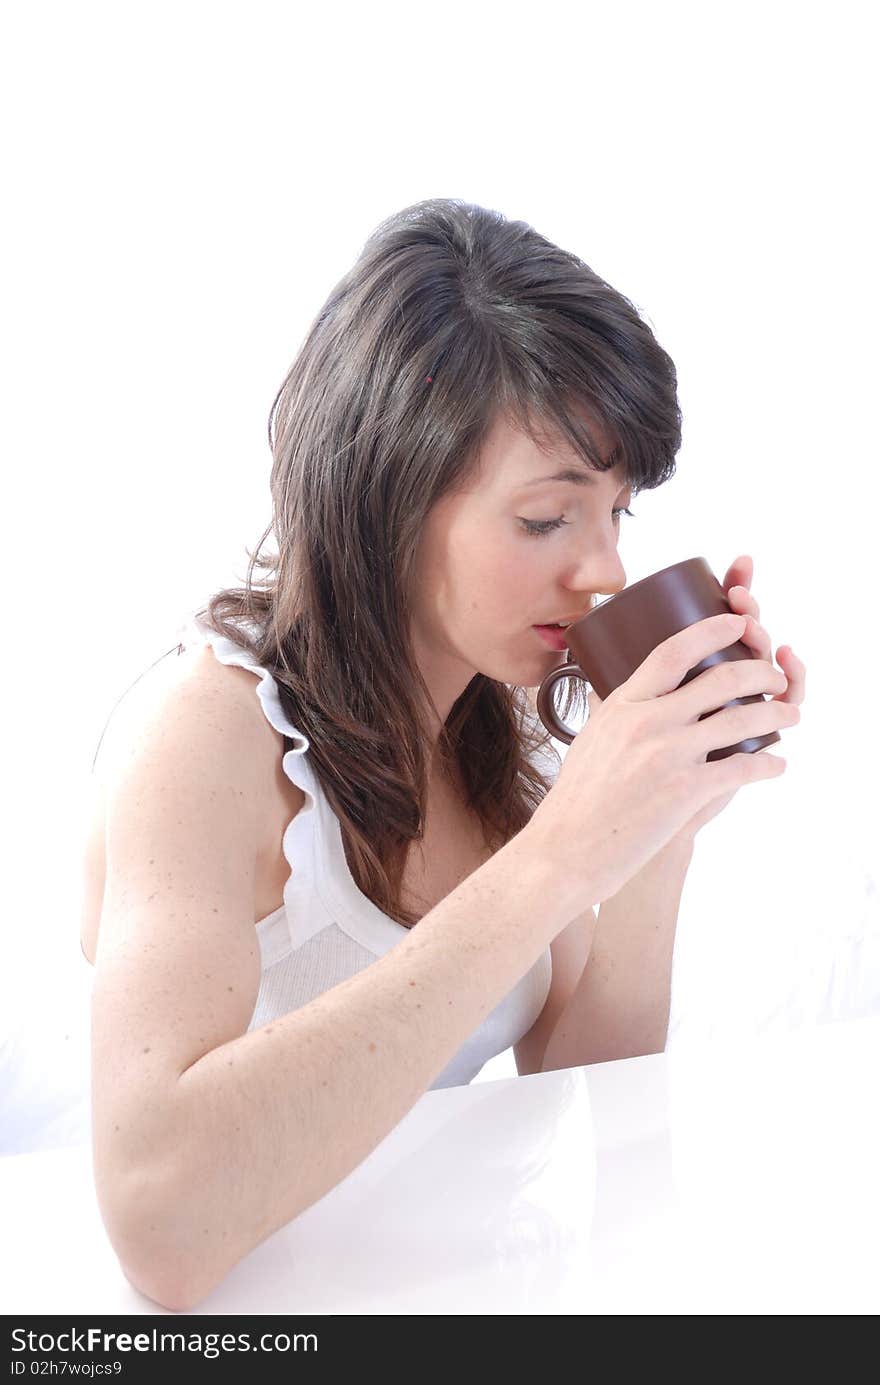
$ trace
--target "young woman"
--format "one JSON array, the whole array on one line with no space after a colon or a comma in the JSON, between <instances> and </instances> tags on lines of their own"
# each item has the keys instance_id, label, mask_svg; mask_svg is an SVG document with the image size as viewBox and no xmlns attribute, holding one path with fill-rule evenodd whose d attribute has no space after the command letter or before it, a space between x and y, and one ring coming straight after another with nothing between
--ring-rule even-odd
<instances>
[{"instance_id":1,"label":"young woman","mask_svg":"<svg viewBox=\"0 0 880 1385\"><path fill-rule=\"evenodd\" d=\"M681 433L674 365L630 303L584 264L524 224L459 201L428 200L381 224L318 314L270 412L272 525L277 551L251 560L245 589L218 593L192 621L180 651L118 715L102 753L100 809L89 853L82 948L96 965L92 1012L94 1161L98 1197L110 1240L131 1283L171 1309L197 1304L246 1253L346 1177L431 1087L468 1082L487 1059L512 1045L521 1074L590 1061L582 1040L586 973L600 906L670 852L685 870L694 835L742 785L780 774L785 762L765 752L706 763L709 750L798 721L804 670L788 649L782 673L761 627L727 615L698 623L658 647L627 683L603 702L589 694L589 720L561 761L536 717L530 693L565 655L546 625L571 621L626 584L617 539L632 497L671 478ZM716 666L679 688L696 662L743 637L759 657ZM757 617L747 558L727 574L731 606ZM699 716L752 692L772 700ZM662 1014L669 973L654 984ZM563 715L583 696L570 682Z\"/></svg>"}]
</instances>

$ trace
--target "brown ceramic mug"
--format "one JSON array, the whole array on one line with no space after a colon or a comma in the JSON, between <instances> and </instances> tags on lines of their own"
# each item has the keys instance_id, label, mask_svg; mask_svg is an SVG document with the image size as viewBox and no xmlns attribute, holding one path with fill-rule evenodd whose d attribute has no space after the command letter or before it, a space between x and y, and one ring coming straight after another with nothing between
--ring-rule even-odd
<instances>
[{"instance_id":1,"label":"brown ceramic mug","mask_svg":"<svg viewBox=\"0 0 880 1385\"><path fill-rule=\"evenodd\" d=\"M628 679L661 642L698 621L732 611L722 587L704 558L697 557L674 564L641 580L600 604L567 629L569 661L551 671L541 684L537 696L537 710L545 727L557 738L570 744L576 734L558 719L553 695L558 681L571 676L585 679L602 700ZM758 657L746 644L738 641L706 657L686 674L679 687L683 686L711 666L724 661ZM707 761L719 760L739 752L754 752L781 740L775 731L708 752ZM766 700L761 693L733 699L723 706L746 705ZM722 708L701 715L703 720Z\"/></svg>"}]
</instances>

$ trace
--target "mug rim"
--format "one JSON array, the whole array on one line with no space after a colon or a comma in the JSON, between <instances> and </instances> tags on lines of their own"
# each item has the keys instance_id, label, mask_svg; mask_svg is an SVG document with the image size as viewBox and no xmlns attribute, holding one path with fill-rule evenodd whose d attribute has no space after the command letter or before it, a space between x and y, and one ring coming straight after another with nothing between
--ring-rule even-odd
<instances>
[{"instance_id":1,"label":"mug rim","mask_svg":"<svg viewBox=\"0 0 880 1385\"><path fill-rule=\"evenodd\" d=\"M700 563L709 567L708 561L703 555L679 561L648 575L607 598L582 616L574 625L588 620L593 616L598 614L614 603L619 603L631 593L637 590L650 581L652 582L672 571L684 568L696 563Z\"/></svg>"}]
</instances>

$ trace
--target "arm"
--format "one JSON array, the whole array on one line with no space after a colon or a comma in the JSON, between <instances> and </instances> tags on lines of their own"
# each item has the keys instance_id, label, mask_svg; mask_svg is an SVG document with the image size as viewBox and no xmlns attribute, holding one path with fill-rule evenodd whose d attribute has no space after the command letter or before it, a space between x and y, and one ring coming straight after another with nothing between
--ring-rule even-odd
<instances>
[{"instance_id":1,"label":"arm","mask_svg":"<svg viewBox=\"0 0 880 1385\"><path fill-rule=\"evenodd\" d=\"M541 1065L545 1071L658 1052L664 1049L668 1024L673 946L682 890L693 853L693 839L685 835L673 839L615 895L600 905L597 928L585 967L549 1038Z\"/></svg>"},{"instance_id":2,"label":"arm","mask_svg":"<svg viewBox=\"0 0 880 1385\"><path fill-rule=\"evenodd\" d=\"M579 916L551 941L551 984L545 1003L535 1022L523 1037L512 1046L518 1075L530 1075L543 1071L543 1059L549 1039L578 984L589 956L597 924L596 909L592 907Z\"/></svg>"},{"instance_id":3,"label":"arm","mask_svg":"<svg viewBox=\"0 0 880 1385\"><path fill-rule=\"evenodd\" d=\"M107 876L92 1001L93 1147L97 1196L109 1237L128 1278L140 1291L174 1309L190 1307L204 1298L239 1260L340 1182L401 1120L470 1035L583 905L561 893L526 827L422 919L417 927L377 962L288 1015L248 1034L260 975L253 925L255 858L266 827L260 818L261 788L277 757L276 734L253 709L253 690L206 663L198 679L183 682L128 756L108 793Z\"/></svg>"}]
</instances>

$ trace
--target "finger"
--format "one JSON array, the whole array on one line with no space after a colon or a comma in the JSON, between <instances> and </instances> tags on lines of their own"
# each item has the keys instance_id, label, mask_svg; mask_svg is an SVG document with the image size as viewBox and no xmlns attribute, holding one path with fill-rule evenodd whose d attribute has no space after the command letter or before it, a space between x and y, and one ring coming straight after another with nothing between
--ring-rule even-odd
<instances>
[{"instance_id":1,"label":"finger","mask_svg":"<svg viewBox=\"0 0 880 1385\"><path fill-rule=\"evenodd\" d=\"M755 651L756 657L766 660L773 664L772 647L768 632L751 616L746 616L747 623L745 630L741 638L741 642L746 644Z\"/></svg>"},{"instance_id":2,"label":"finger","mask_svg":"<svg viewBox=\"0 0 880 1385\"><path fill-rule=\"evenodd\" d=\"M727 592L733 585L740 584L749 589L753 579L753 559L748 555L741 555L731 565L726 575L724 583L724 588Z\"/></svg>"},{"instance_id":3,"label":"finger","mask_svg":"<svg viewBox=\"0 0 880 1385\"><path fill-rule=\"evenodd\" d=\"M805 700L805 683L806 669L804 663L795 655L790 646L782 646L777 649L777 660L779 664L789 681L789 686L784 699L798 706Z\"/></svg>"},{"instance_id":4,"label":"finger","mask_svg":"<svg viewBox=\"0 0 880 1385\"><path fill-rule=\"evenodd\" d=\"M756 600L747 587L740 583L729 588L727 592L727 598L732 610L739 614L747 614L753 616L757 621L760 617L760 609Z\"/></svg>"},{"instance_id":5,"label":"finger","mask_svg":"<svg viewBox=\"0 0 880 1385\"><path fill-rule=\"evenodd\" d=\"M657 698L678 689L688 672L710 655L732 646L741 639L746 618L726 612L696 622L661 642L617 691L624 700L639 701Z\"/></svg>"}]
</instances>

